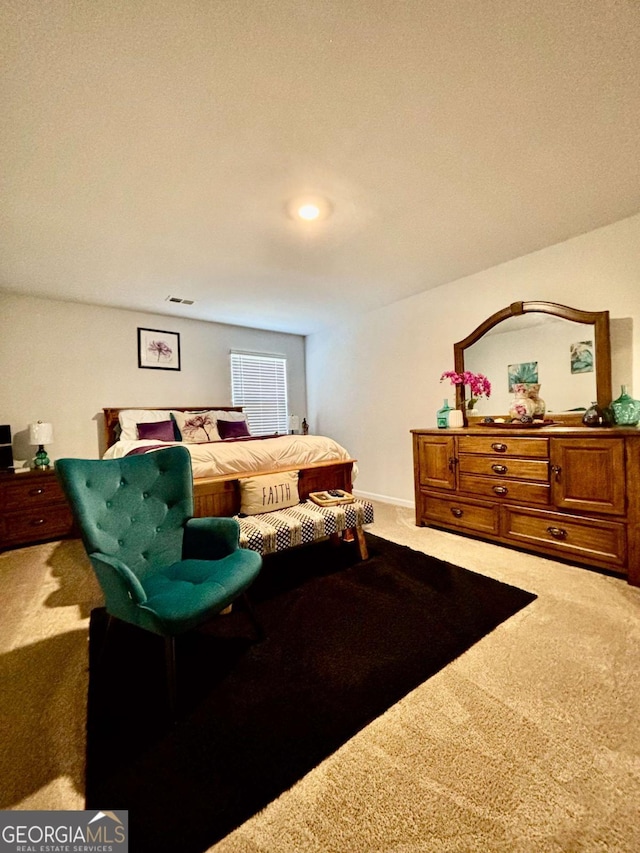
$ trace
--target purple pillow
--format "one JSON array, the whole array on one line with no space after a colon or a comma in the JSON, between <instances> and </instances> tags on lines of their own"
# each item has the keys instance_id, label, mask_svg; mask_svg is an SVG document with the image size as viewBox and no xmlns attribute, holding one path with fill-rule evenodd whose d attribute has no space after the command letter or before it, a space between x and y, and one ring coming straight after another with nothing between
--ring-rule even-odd
<instances>
[{"instance_id":1,"label":"purple pillow","mask_svg":"<svg viewBox=\"0 0 640 853\"><path fill-rule=\"evenodd\" d=\"M235 421L217 420L217 428L221 439L244 437L250 435L246 421Z\"/></svg>"},{"instance_id":2,"label":"purple pillow","mask_svg":"<svg viewBox=\"0 0 640 853\"><path fill-rule=\"evenodd\" d=\"M174 422L170 420L165 421L146 423L137 423L138 439L151 440L156 440L164 442L172 442L176 440L174 429Z\"/></svg>"}]
</instances>

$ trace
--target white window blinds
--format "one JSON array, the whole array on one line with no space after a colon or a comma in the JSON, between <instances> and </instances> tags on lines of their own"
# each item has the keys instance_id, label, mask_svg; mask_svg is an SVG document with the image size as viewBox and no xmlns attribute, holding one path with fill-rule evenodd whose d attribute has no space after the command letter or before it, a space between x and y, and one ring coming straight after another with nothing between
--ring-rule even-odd
<instances>
[{"instance_id":1,"label":"white window blinds","mask_svg":"<svg viewBox=\"0 0 640 853\"><path fill-rule=\"evenodd\" d=\"M286 370L286 358L278 356L231 351L232 404L243 406L251 433L255 435L265 435L277 432L283 434L288 433L288 416Z\"/></svg>"}]
</instances>

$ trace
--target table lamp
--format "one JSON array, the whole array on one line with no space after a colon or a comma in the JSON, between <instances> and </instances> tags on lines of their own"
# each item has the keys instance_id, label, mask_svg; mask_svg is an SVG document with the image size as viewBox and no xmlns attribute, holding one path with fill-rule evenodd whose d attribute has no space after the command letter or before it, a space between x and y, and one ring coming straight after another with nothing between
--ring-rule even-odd
<instances>
[{"instance_id":1,"label":"table lamp","mask_svg":"<svg viewBox=\"0 0 640 853\"><path fill-rule=\"evenodd\" d=\"M39 421L29 425L29 438L30 444L38 447L34 460L34 467L38 469L48 469L50 466L50 460L44 447L45 444L49 444L53 442L53 429L52 424Z\"/></svg>"},{"instance_id":2,"label":"table lamp","mask_svg":"<svg viewBox=\"0 0 640 853\"><path fill-rule=\"evenodd\" d=\"M296 433L299 429L300 424L299 417L295 415L290 415L288 419L289 425L289 432L292 434Z\"/></svg>"}]
</instances>

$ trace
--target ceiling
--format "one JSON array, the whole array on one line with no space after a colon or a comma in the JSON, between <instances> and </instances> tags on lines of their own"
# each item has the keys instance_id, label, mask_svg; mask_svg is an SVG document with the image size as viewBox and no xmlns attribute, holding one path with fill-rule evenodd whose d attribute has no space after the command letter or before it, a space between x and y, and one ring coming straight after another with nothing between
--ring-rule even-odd
<instances>
[{"instance_id":1,"label":"ceiling","mask_svg":"<svg viewBox=\"0 0 640 853\"><path fill-rule=\"evenodd\" d=\"M2 61L0 147L2 158L0 288L10 291L304 334L316 332L353 314L381 306L635 214L640 210L640 3L636 0L173 0L3 0L0 11ZM316 223L295 222L286 212L291 199L310 193L328 199L332 213ZM166 302L168 296L195 300L191 306Z\"/></svg>"}]
</instances>

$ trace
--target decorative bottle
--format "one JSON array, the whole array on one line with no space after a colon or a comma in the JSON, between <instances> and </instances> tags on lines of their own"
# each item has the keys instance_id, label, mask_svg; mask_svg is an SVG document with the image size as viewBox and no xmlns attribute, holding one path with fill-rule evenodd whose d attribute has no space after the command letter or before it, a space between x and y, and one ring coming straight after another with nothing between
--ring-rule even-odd
<instances>
[{"instance_id":1,"label":"decorative bottle","mask_svg":"<svg viewBox=\"0 0 640 853\"><path fill-rule=\"evenodd\" d=\"M449 425L449 417L450 407L448 403L448 399L444 399L443 405L437 412L436 418L436 422L437 428L446 429Z\"/></svg>"},{"instance_id":2,"label":"decorative bottle","mask_svg":"<svg viewBox=\"0 0 640 853\"><path fill-rule=\"evenodd\" d=\"M621 395L611 403L611 408L616 425L635 426L640 422L640 401L634 400L631 396L627 394L626 385L621 385Z\"/></svg>"},{"instance_id":3,"label":"decorative bottle","mask_svg":"<svg viewBox=\"0 0 640 853\"><path fill-rule=\"evenodd\" d=\"M582 422L585 426L594 427L606 427L611 426L611 418L607 409L602 409L596 402L592 402L591 406L586 411L582 418Z\"/></svg>"}]
</instances>

